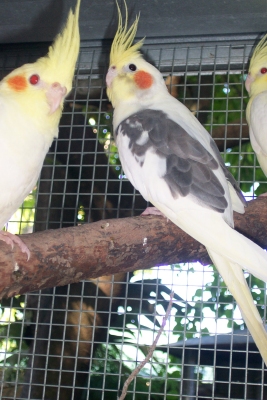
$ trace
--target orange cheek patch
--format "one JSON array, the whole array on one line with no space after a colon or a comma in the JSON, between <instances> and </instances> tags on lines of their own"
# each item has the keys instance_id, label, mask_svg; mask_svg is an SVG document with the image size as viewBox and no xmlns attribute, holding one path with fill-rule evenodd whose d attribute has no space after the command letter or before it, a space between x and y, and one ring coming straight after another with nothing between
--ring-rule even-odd
<instances>
[{"instance_id":1,"label":"orange cheek patch","mask_svg":"<svg viewBox=\"0 0 267 400\"><path fill-rule=\"evenodd\" d=\"M137 85L140 89L147 89L151 87L153 83L153 79L151 75L147 72L141 70L137 72L136 72L134 76L134 80Z\"/></svg>"},{"instance_id":2,"label":"orange cheek patch","mask_svg":"<svg viewBox=\"0 0 267 400\"><path fill-rule=\"evenodd\" d=\"M25 77L21 75L17 75L12 77L7 80L7 84L8 84L10 88L16 91L22 91L25 89L26 89L28 83Z\"/></svg>"}]
</instances>

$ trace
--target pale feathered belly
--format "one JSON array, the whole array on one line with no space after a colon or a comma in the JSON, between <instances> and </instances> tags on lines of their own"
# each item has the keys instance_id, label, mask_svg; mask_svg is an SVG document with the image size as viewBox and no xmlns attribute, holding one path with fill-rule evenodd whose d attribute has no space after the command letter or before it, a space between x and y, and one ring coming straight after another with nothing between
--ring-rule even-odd
<instances>
[{"instance_id":1,"label":"pale feathered belly","mask_svg":"<svg viewBox=\"0 0 267 400\"><path fill-rule=\"evenodd\" d=\"M43 142L35 143L31 143L27 146L12 146L5 140L0 138L0 230L19 207L33 188L37 181L42 167L45 156L48 150L48 146L45 146Z\"/></svg>"}]
</instances>

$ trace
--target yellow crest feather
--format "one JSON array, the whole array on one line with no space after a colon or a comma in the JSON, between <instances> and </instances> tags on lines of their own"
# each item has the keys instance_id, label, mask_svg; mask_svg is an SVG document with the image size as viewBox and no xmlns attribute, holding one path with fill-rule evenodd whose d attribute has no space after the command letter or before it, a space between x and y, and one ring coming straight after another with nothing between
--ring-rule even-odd
<instances>
[{"instance_id":1,"label":"yellow crest feather","mask_svg":"<svg viewBox=\"0 0 267 400\"><path fill-rule=\"evenodd\" d=\"M79 19L79 13L81 0L77 0L76 8L74 13L70 10L67 21L61 33L59 33L50 47L47 56L40 59L37 62L45 63L50 71L52 79L67 87L67 93L72 89L72 81L79 52L80 44L80 37L78 21Z\"/></svg>"},{"instance_id":2,"label":"yellow crest feather","mask_svg":"<svg viewBox=\"0 0 267 400\"><path fill-rule=\"evenodd\" d=\"M263 59L267 57L267 34L263 36L263 37L258 44L255 49L251 58L250 63L250 67L254 67L255 64L259 64L261 63Z\"/></svg>"},{"instance_id":3,"label":"yellow crest feather","mask_svg":"<svg viewBox=\"0 0 267 400\"><path fill-rule=\"evenodd\" d=\"M117 31L113 40L113 41L110 53L110 65L127 62L127 59L140 56L139 50L143 44L143 39L133 45L132 44L134 40L137 30L139 19L138 15L135 20L127 31L128 19L128 13L127 6L125 0L124 1L126 13L125 21L125 25L123 27L122 19L122 15L117 0L116 1L118 12L118 26Z\"/></svg>"}]
</instances>

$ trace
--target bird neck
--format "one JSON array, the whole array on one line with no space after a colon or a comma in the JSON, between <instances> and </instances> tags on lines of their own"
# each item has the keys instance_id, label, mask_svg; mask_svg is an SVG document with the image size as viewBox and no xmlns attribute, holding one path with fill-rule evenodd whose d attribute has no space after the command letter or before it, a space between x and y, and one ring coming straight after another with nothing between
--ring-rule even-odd
<instances>
[{"instance_id":1,"label":"bird neck","mask_svg":"<svg viewBox=\"0 0 267 400\"><path fill-rule=\"evenodd\" d=\"M1 119L1 126L7 126L14 125L14 117L16 120L16 124L17 130L22 132L23 136L28 137L41 136L47 145L50 146L54 138L58 136L58 126L61 115L61 109L59 109L53 114L49 115L49 109L46 103L39 106L35 106L34 102L20 101L19 102L14 98L0 95L0 105L2 110Z\"/></svg>"}]
</instances>

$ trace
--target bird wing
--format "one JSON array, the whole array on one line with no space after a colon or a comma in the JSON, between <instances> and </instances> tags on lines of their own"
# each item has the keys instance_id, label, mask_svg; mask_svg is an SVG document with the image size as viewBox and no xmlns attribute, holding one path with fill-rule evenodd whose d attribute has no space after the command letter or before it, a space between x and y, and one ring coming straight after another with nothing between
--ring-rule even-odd
<instances>
[{"instance_id":1,"label":"bird wing","mask_svg":"<svg viewBox=\"0 0 267 400\"><path fill-rule=\"evenodd\" d=\"M122 146L127 147L119 153L124 159L127 154L124 164L130 162L131 158L142 168L146 159L155 154L158 167L158 178L165 181L173 198L190 196L198 203L205 207L215 210L220 213L224 213L228 209L232 211L229 191L226 183L227 179L238 194L239 198L244 202L237 183L226 168L219 152L212 138L208 138L209 149L192 136L180 125L168 117L166 113L160 110L146 109L133 114L120 123L116 131L116 138L119 148ZM125 172L130 179L134 168L130 165ZM144 184L140 183L138 188L145 198L150 200L148 195L141 190ZM232 225L232 219L228 214L228 222Z\"/></svg>"},{"instance_id":2,"label":"bird wing","mask_svg":"<svg viewBox=\"0 0 267 400\"><path fill-rule=\"evenodd\" d=\"M246 201L237 182L233 176L229 171L225 165L217 146L216 145L213 139L212 141L211 139L210 144L213 151L216 156L217 161L218 161L227 181L230 192L230 195L232 203L233 210L239 213L244 213L244 209L247 205Z\"/></svg>"},{"instance_id":3,"label":"bird wing","mask_svg":"<svg viewBox=\"0 0 267 400\"><path fill-rule=\"evenodd\" d=\"M126 175L142 196L153 204L178 226L208 248L240 265L248 270L260 279L267 280L267 256L265 252L257 245L233 229L232 206L225 169L221 165L219 153L213 153L211 144L209 150L197 140L191 136L179 125L168 117L163 111L147 109L135 113L120 123L115 132L116 140L121 161Z\"/></svg>"}]
</instances>

